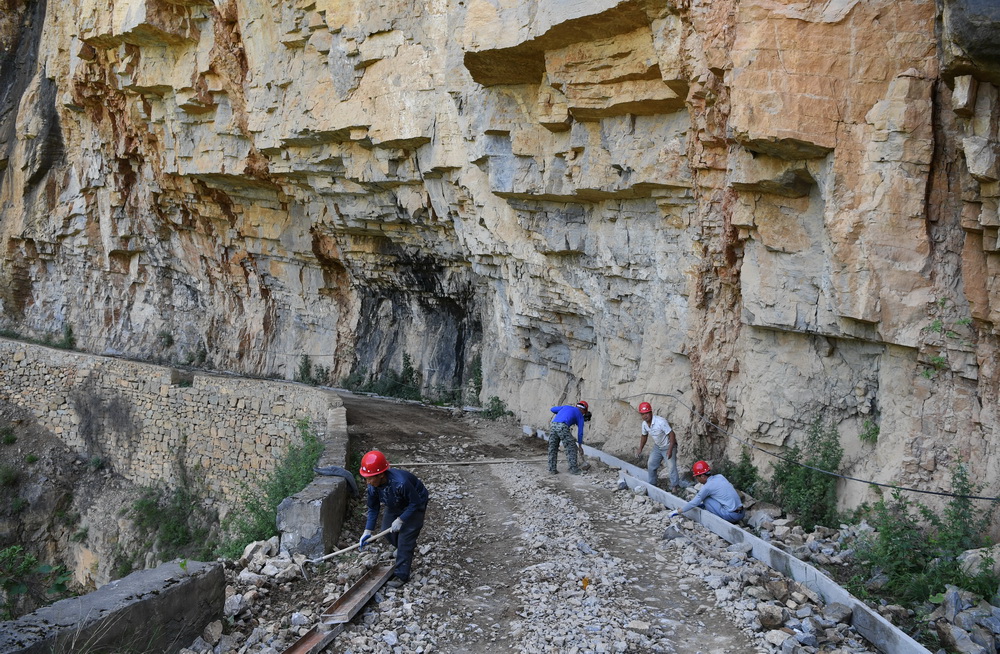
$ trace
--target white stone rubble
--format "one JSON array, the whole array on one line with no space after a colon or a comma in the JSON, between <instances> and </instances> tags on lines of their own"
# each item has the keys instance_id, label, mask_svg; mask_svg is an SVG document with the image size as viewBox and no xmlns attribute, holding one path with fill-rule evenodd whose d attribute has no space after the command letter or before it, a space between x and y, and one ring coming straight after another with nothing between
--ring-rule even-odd
<instances>
[{"instance_id":1,"label":"white stone rubble","mask_svg":"<svg viewBox=\"0 0 1000 654\"><path fill-rule=\"evenodd\" d=\"M334 642L334 650L351 654L447 651L457 643L487 640L520 652L675 652L678 621L652 613L642 603L634 582L644 569L641 555L629 561L602 550L601 535L594 532L592 515L558 485L546 486L540 468L498 465L489 467L498 493L507 493L520 509L507 524L518 534L512 541L495 544L509 552L510 564L503 576L471 588L465 583L475 559L458 555L451 545L476 538L477 517L464 489L456 483L429 483L438 521L435 538L421 538L411 580L399 590L383 588ZM839 605L823 606L814 592L782 576L749 557L746 545L731 545L689 520L671 520L664 508L641 493L618 492L613 471L601 469L585 477L606 493L603 519L625 524L647 553L677 573L676 593L693 600L693 587L709 588L717 608L745 633L756 652L862 654L874 651L849 625L850 610ZM215 653L260 654L284 651L315 624L322 607L335 600L371 566L392 560L393 552L385 543L370 546L365 553L337 560L313 606L300 606L276 622L253 617L273 591L303 573L301 565L277 553L276 542L250 547L241 561L247 567L232 571L233 587L226 605L226 618L237 626L224 636L205 630ZM492 597L506 591L518 601L514 614L503 624L485 608ZM710 607L703 604L685 619L701 623ZM483 609L472 608L458 599L482 603Z\"/></svg>"}]
</instances>

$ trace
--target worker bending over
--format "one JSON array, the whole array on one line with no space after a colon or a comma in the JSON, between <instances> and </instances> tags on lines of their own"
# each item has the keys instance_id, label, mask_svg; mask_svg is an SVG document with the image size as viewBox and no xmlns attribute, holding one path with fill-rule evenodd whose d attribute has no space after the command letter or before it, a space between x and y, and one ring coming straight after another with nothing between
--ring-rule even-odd
<instances>
[{"instance_id":1,"label":"worker bending over","mask_svg":"<svg viewBox=\"0 0 1000 654\"><path fill-rule=\"evenodd\" d=\"M556 415L552 419L552 426L548 438L548 467L550 474L558 474L557 463L559 444L563 442L571 474L577 475L581 473L577 459L577 449L582 450L582 442L584 434L584 423L590 420L591 416L588 403L581 400L575 405L568 405L551 407L550 411ZM571 434L570 425L577 425L577 438L575 443Z\"/></svg>"},{"instance_id":2,"label":"worker bending over","mask_svg":"<svg viewBox=\"0 0 1000 654\"><path fill-rule=\"evenodd\" d=\"M721 474L712 474L709 464L704 461L696 461L692 468L692 474L697 482L703 485L696 496L679 510L671 513L670 518L676 517L694 507L700 506L717 516L731 523L737 523L744 517L745 513L739 494L730 482Z\"/></svg>"},{"instance_id":3,"label":"worker bending over","mask_svg":"<svg viewBox=\"0 0 1000 654\"><path fill-rule=\"evenodd\" d=\"M377 520L381 505L385 506L381 530L392 529L387 538L396 549L396 560L393 578L386 584L393 588L400 588L409 578L413 555L417 538L423 526L429 494L423 483L414 475L407 471L391 468L383 452L373 450L364 455L361 462L360 473L367 483L367 520L365 529L359 541L359 550L363 549L366 542L372 534Z\"/></svg>"}]
</instances>

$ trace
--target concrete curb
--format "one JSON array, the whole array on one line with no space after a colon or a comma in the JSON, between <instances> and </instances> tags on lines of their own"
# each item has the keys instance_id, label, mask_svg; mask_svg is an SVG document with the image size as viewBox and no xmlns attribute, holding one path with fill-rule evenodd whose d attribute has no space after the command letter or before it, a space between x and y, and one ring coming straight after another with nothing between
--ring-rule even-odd
<instances>
[{"instance_id":1,"label":"concrete curb","mask_svg":"<svg viewBox=\"0 0 1000 654\"><path fill-rule=\"evenodd\" d=\"M151 569L135 572L121 579L108 583L92 593L62 600L14 620L0 624L0 651L9 654L49 654L55 652L127 651L172 653L178 651L200 636L207 624L221 617L225 598L225 579L222 563L188 561L183 566L176 560Z\"/></svg>"},{"instance_id":2,"label":"concrete curb","mask_svg":"<svg viewBox=\"0 0 1000 654\"><path fill-rule=\"evenodd\" d=\"M871 643L887 654L932 654L927 649L836 583L821 571L735 525L699 508L689 510L684 515L705 527L730 543L747 543L752 545L751 555L772 569L806 586L815 592L827 603L840 603L852 609L851 625ZM619 469L619 477L632 489L643 487L650 498L671 509L679 509L687 502L642 480L647 478L646 470L590 446L582 445L586 456L598 459L610 467ZM536 435L545 439L545 433L539 430Z\"/></svg>"}]
</instances>

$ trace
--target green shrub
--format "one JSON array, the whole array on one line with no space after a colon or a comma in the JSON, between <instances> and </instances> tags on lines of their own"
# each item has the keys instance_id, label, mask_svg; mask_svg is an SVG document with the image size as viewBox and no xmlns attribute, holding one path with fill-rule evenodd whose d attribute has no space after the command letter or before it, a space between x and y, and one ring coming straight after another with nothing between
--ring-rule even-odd
<instances>
[{"instance_id":1,"label":"green shrub","mask_svg":"<svg viewBox=\"0 0 1000 654\"><path fill-rule=\"evenodd\" d=\"M3 603L0 607L0 618L11 619L58 599L67 592L67 585L72 576L65 568L39 564L38 559L18 544L0 550L0 586L3 590Z\"/></svg>"},{"instance_id":2,"label":"green shrub","mask_svg":"<svg viewBox=\"0 0 1000 654\"><path fill-rule=\"evenodd\" d=\"M867 418L863 423L861 431L859 434L859 438L863 443L876 444L880 431L879 425Z\"/></svg>"},{"instance_id":3,"label":"green shrub","mask_svg":"<svg viewBox=\"0 0 1000 654\"><path fill-rule=\"evenodd\" d=\"M156 339L157 343L161 349L169 349L175 343L173 335L169 331L165 330L162 330L157 334Z\"/></svg>"},{"instance_id":4,"label":"green shrub","mask_svg":"<svg viewBox=\"0 0 1000 654\"><path fill-rule=\"evenodd\" d=\"M340 386L351 391L360 391L365 384L367 377L367 372L364 368L351 373L340 381Z\"/></svg>"},{"instance_id":5,"label":"green shrub","mask_svg":"<svg viewBox=\"0 0 1000 654\"><path fill-rule=\"evenodd\" d=\"M298 369L293 380L304 383L311 384L313 379L312 364L310 356L302 354L300 358Z\"/></svg>"},{"instance_id":6,"label":"green shrub","mask_svg":"<svg viewBox=\"0 0 1000 654\"><path fill-rule=\"evenodd\" d=\"M859 542L858 557L863 563L864 569L870 574L883 573L889 578L891 584L896 585L894 581L916 573L925 568L928 562L924 536L914 514L914 507L900 490L893 491L892 500L880 499L866 518L876 532L865 537Z\"/></svg>"},{"instance_id":7,"label":"green shrub","mask_svg":"<svg viewBox=\"0 0 1000 654\"><path fill-rule=\"evenodd\" d=\"M161 558L165 560L186 556L202 560L211 558L217 545L214 535L218 528L216 514L203 508L201 500L186 471L181 467L179 484L171 490L164 486L144 488L139 498L133 503L129 514L138 530L150 538L152 544L158 548Z\"/></svg>"},{"instance_id":8,"label":"green shrub","mask_svg":"<svg viewBox=\"0 0 1000 654\"><path fill-rule=\"evenodd\" d=\"M817 525L836 525L838 521L836 509L836 478L822 471L838 473L843 452L837 431L833 428L824 429L818 419L811 427L803 449L796 445L786 452L782 461L775 467L770 486L773 497L769 498L789 512L795 514L804 529L810 530Z\"/></svg>"},{"instance_id":9,"label":"green shrub","mask_svg":"<svg viewBox=\"0 0 1000 654\"><path fill-rule=\"evenodd\" d=\"M32 338L23 336L17 332L10 330L0 330L0 337L23 341L25 342L63 349L75 349L76 345L75 335L71 326L64 325L61 338L57 339L51 334L47 334L40 339Z\"/></svg>"},{"instance_id":10,"label":"green shrub","mask_svg":"<svg viewBox=\"0 0 1000 654\"><path fill-rule=\"evenodd\" d=\"M13 444L17 441L17 437L11 427L4 427L0 429L0 442L4 445L9 445Z\"/></svg>"},{"instance_id":11,"label":"green shrub","mask_svg":"<svg viewBox=\"0 0 1000 654\"><path fill-rule=\"evenodd\" d=\"M11 487L16 486L20 479L20 472L16 467L5 464L0 466L0 487Z\"/></svg>"},{"instance_id":12,"label":"green shrub","mask_svg":"<svg viewBox=\"0 0 1000 654\"><path fill-rule=\"evenodd\" d=\"M244 484L238 506L226 521L227 539L219 549L221 555L231 558L238 556L247 543L267 539L277 534L277 508L282 500L302 490L313 480L315 474L313 469L319 459L323 446L306 420L298 422L301 444L291 446L283 459L258 488Z\"/></svg>"},{"instance_id":13,"label":"green shrub","mask_svg":"<svg viewBox=\"0 0 1000 654\"><path fill-rule=\"evenodd\" d=\"M115 578L121 578L131 573L136 566L135 556L129 554L120 542L115 545L111 555L113 569Z\"/></svg>"},{"instance_id":14,"label":"green shrub","mask_svg":"<svg viewBox=\"0 0 1000 654\"><path fill-rule=\"evenodd\" d=\"M980 491L982 487L973 484L969 477L968 470L964 464L958 464L952 468L951 475L953 491L958 497L952 497L945 508L943 516L939 518L925 509L922 512L935 528L935 534L930 544L943 553L959 553L965 550L981 547L988 543L984 535L988 532L997 503L992 503L989 511L983 511L973 505L972 500L965 496L974 495Z\"/></svg>"},{"instance_id":15,"label":"green shrub","mask_svg":"<svg viewBox=\"0 0 1000 654\"><path fill-rule=\"evenodd\" d=\"M30 453L25 456L25 459L26 463L31 464L36 462L39 460L39 456L36 455L32 453Z\"/></svg>"},{"instance_id":16,"label":"green shrub","mask_svg":"<svg viewBox=\"0 0 1000 654\"><path fill-rule=\"evenodd\" d=\"M409 355L404 353L402 370L398 372L390 370L378 379L369 378L358 387L351 389L384 396L412 400L422 400L420 375L416 370ZM345 378L345 388L353 388L346 383L354 380Z\"/></svg>"},{"instance_id":17,"label":"green shrub","mask_svg":"<svg viewBox=\"0 0 1000 654\"><path fill-rule=\"evenodd\" d=\"M81 515L76 512L71 512L64 509L58 509L53 514L53 516L59 524L65 525L69 527L73 527L79 523ZM60 501L63 505L68 505L72 498L67 494L63 496Z\"/></svg>"},{"instance_id":18,"label":"green shrub","mask_svg":"<svg viewBox=\"0 0 1000 654\"><path fill-rule=\"evenodd\" d=\"M480 395L482 391L483 383L483 379L482 362L481 357L477 355L472 362L470 370L470 383L471 387L469 393L471 397L468 399L471 405L478 406L480 402Z\"/></svg>"},{"instance_id":19,"label":"green shrub","mask_svg":"<svg viewBox=\"0 0 1000 654\"><path fill-rule=\"evenodd\" d=\"M329 367L317 365L314 368L312 379L310 383L313 385L330 385L331 377L330 378L331 371Z\"/></svg>"},{"instance_id":20,"label":"green shrub","mask_svg":"<svg viewBox=\"0 0 1000 654\"><path fill-rule=\"evenodd\" d=\"M200 340L195 352L188 352L185 358L185 364L196 367L207 367L208 355L207 349L205 343Z\"/></svg>"},{"instance_id":21,"label":"green shrub","mask_svg":"<svg viewBox=\"0 0 1000 654\"><path fill-rule=\"evenodd\" d=\"M719 467L719 472L723 474L735 487L751 495L755 494L758 484L761 480L760 474L751 460L749 447L742 447L740 459L738 463L733 463L727 460Z\"/></svg>"},{"instance_id":22,"label":"green shrub","mask_svg":"<svg viewBox=\"0 0 1000 654\"><path fill-rule=\"evenodd\" d=\"M364 369L360 369L341 379L340 384L343 388L357 392L371 393L384 396L412 400L422 400L420 376L413 364L411 357L404 353L402 369L398 372L390 370L378 378L370 377ZM329 376L329 371L324 369L326 375Z\"/></svg>"},{"instance_id":23,"label":"green shrub","mask_svg":"<svg viewBox=\"0 0 1000 654\"><path fill-rule=\"evenodd\" d=\"M54 347L62 349L71 350L75 349L76 345L75 335L71 326L69 325L64 325L62 337L61 339L53 343Z\"/></svg>"},{"instance_id":24,"label":"green shrub","mask_svg":"<svg viewBox=\"0 0 1000 654\"><path fill-rule=\"evenodd\" d=\"M330 368L319 365L314 365L308 355L301 355L298 368L294 377L295 381L312 385L328 385L331 380L330 376L331 372Z\"/></svg>"},{"instance_id":25,"label":"green shrub","mask_svg":"<svg viewBox=\"0 0 1000 654\"><path fill-rule=\"evenodd\" d=\"M380 395L412 400L421 400L419 375L413 365L410 356L404 353L402 369L398 372L390 370L382 377L369 383L363 390Z\"/></svg>"},{"instance_id":26,"label":"green shrub","mask_svg":"<svg viewBox=\"0 0 1000 654\"><path fill-rule=\"evenodd\" d=\"M856 578L850 587L859 592L874 592L895 603L915 604L929 600L933 596L944 591L948 583L987 597L995 593L1000 581L992 572L992 561L985 560L979 570L964 571L957 558L962 552L988 545L985 537L997 503L987 511L978 510L967 497L952 497L941 516L920 503L909 500L896 490L889 501L881 498L867 518L876 531L862 540L857 550L857 558L864 578ZM974 495L978 489L970 482L966 466L959 464L952 470L953 490L957 496ZM864 580L881 572L888 579L882 588L870 591L862 586Z\"/></svg>"},{"instance_id":27,"label":"green shrub","mask_svg":"<svg viewBox=\"0 0 1000 654\"><path fill-rule=\"evenodd\" d=\"M506 404L497 396L492 396L481 414L486 418L492 420L496 420L506 416L514 416L513 412L508 410Z\"/></svg>"}]
</instances>

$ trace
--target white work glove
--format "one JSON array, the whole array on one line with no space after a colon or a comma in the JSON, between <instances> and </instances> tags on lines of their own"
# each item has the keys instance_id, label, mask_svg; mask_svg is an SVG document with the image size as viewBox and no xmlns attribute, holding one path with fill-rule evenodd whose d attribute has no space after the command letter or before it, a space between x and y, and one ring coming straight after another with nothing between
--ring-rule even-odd
<instances>
[{"instance_id":1,"label":"white work glove","mask_svg":"<svg viewBox=\"0 0 1000 654\"><path fill-rule=\"evenodd\" d=\"M399 518L396 518L392 523L390 528L392 533L398 533L401 529L403 525L403 521Z\"/></svg>"},{"instance_id":2,"label":"white work glove","mask_svg":"<svg viewBox=\"0 0 1000 654\"><path fill-rule=\"evenodd\" d=\"M362 551L367 541L372 535L372 531L366 529L361 537L359 541L359 548L358 546L359 551Z\"/></svg>"}]
</instances>

